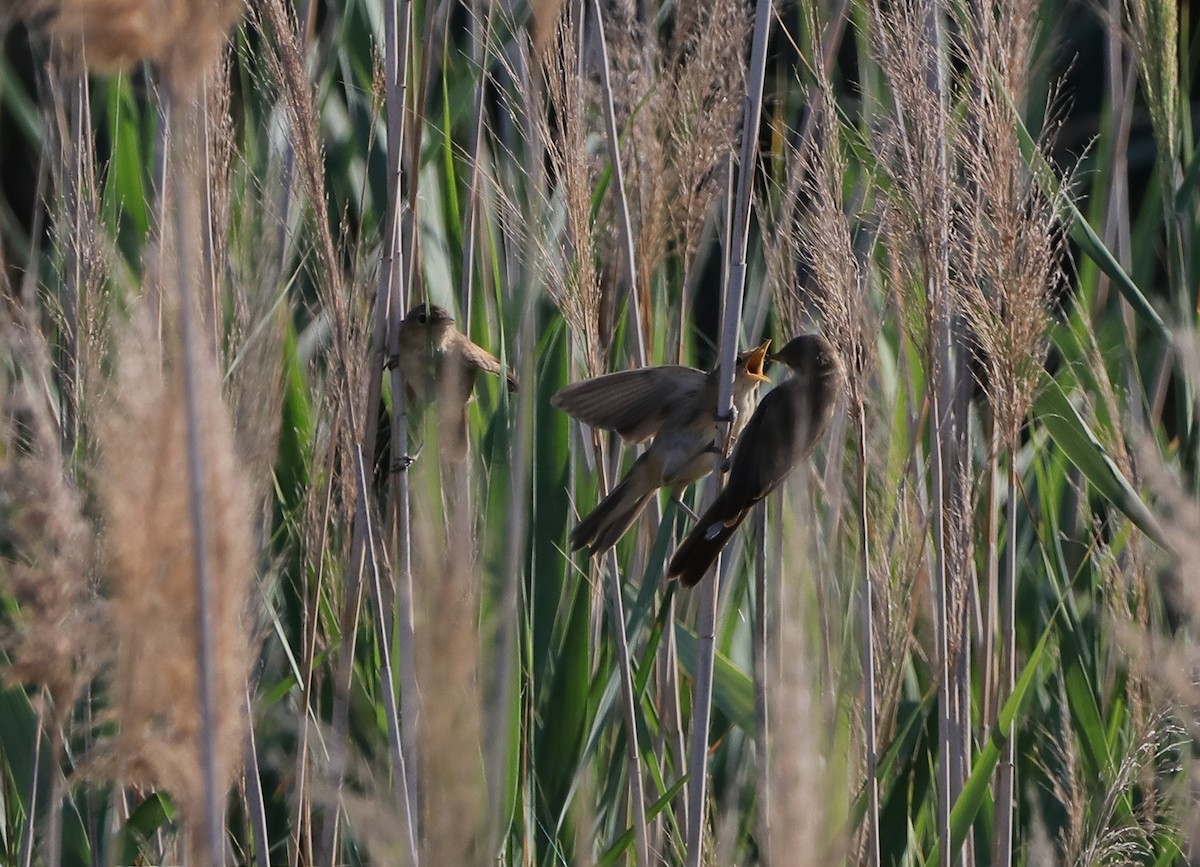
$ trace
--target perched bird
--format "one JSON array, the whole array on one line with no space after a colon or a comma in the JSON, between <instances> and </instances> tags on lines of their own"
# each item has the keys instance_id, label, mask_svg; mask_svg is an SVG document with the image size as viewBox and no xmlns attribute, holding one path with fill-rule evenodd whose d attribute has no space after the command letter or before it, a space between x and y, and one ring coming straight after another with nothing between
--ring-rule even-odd
<instances>
[{"instance_id":1,"label":"perched bird","mask_svg":"<svg viewBox=\"0 0 1200 867\"><path fill-rule=\"evenodd\" d=\"M497 375L503 371L499 360L456 329L454 319L445 308L431 304L419 304L408 311L399 327L397 354L390 359L391 366L397 367L405 384L407 399L426 406L436 399L438 403L439 443L443 454L455 461L465 460L468 450L468 406L479 371ZM508 392L518 391L517 382L511 371L506 371Z\"/></svg>"},{"instance_id":2,"label":"perched bird","mask_svg":"<svg viewBox=\"0 0 1200 867\"><path fill-rule=\"evenodd\" d=\"M570 536L571 551L588 547L593 555L614 546L660 487L670 486L676 498L686 486L710 473L723 458L715 442L718 371L708 373L685 366L662 366L636 369L593 378L561 389L552 399L552 405L590 425L616 431L630 444L654 436L652 444L634 463L617 486L574 529ZM735 434L751 415L758 383L767 379L762 373L768 342L738 355L734 378Z\"/></svg>"},{"instance_id":3,"label":"perched bird","mask_svg":"<svg viewBox=\"0 0 1200 867\"><path fill-rule=\"evenodd\" d=\"M828 427L841 381L841 370L827 341L817 334L808 334L794 338L770 359L788 365L792 376L766 394L746 426L731 456L729 475L721 491L674 553L668 567L669 576L678 576L685 586L693 586L703 578L720 552L753 506L769 494L809 455Z\"/></svg>"}]
</instances>

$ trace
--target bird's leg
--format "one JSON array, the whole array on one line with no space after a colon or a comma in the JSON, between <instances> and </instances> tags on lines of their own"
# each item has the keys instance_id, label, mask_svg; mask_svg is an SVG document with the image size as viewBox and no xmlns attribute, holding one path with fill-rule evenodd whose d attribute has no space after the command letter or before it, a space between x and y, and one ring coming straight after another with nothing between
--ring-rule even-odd
<instances>
[{"instance_id":1,"label":"bird's leg","mask_svg":"<svg viewBox=\"0 0 1200 867\"><path fill-rule=\"evenodd\" d=\"M727 412L714 411L714 419L719 423L729 424L730 434L736 425L738 410L736 404L731 404ZM727 458L732 448L733 440L733 436L727 436L725 443L724 448L718 451L722 456Z\"/></svg>"}]
</instances>

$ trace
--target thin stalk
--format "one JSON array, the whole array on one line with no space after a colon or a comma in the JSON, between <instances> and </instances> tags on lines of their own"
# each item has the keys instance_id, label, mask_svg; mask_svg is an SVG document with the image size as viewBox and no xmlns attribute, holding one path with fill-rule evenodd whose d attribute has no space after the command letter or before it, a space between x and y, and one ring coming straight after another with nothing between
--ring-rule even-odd
<instances>
[{"instance_id":1,"label":"thin stalk","mask_svg":"<svg viewBox=\"0 0 1200 867\"><path fill-rule=\"evenodd\" d=\"M1015 689L1015 588L1016 566L1016 513L1017 487L1015 450L1010 447L1008 453L1007 472L1006 535L1004 554L1004 567L1001 573L1000 601L1001 629L1001 683L1006 696L1011 696ZM1014 739L1010 731L1004 739L1004 756L997 771L995 864L999 867L1013 863L1013 841L1015 754Z\"/></svg>"},{"instance_id":2,"label":"thin stalk","mask_svg":"<svg viewBox=\"0 0 1200 867\"><path fill-rule=\"evenodd\" d=\"M472 59L479 71L479 78L475 86L473 120L466 156L469 168L469 176L464 214L463 240L462 283L460 304L464 323L470 323L474 283L473 256L476 245L476 235L480 205L479 188L480 178L479 151L482 141L484 117L484 96L490 77L486 71L490 58L490 38L492 15L495 4L488 2L486 20L483 25L483 35L480 34L480 0L472 0L469 16L470 22L469 36L471 45Z\"/></svg>"},{"instance_id":3,"label":"thin stalk","mask_svg":"<svg viewBox=\"0 0 1200 867\"><path fill-rule=\"evenodd\" d=\"M514 740L510 710L518 655L517 628L521 620L520 599L527 553L531 479L533 475L533 456L530 448L534 423L533 389L522 389L516 406L516 420L509 480L510 500L506 515L504 568L498 593L493 708L486 716L485 744L486 779L490 817L486 833L490 852L497 852L503 843L504 817L501 811L510 752ZM530 299L525 305L518 344L522 346L534 345L535 311ZM532 382L535 374L534 358L528 352L522 360L521 376L524 382Z\"/></svg>"},{"instance_id":4,"label":"thin stalk","mask_svg":"<svg viewBox=\"0 0 1200 867\"><path fill-rule=\"evenodd\" d=\"M640 749L637 721L637 706L633 681L633 672L622 593L622 579L615 548L610 548L605 557L608 579L605 583L612 624L611 629L616 650L622 711L626 732L625 742L627 754L632 822L635 835L636 864L649 864L649 836L645 806L645 785L640 766ZM598 432L593 432L599 485L598 495L602 500L611 490L611 475L603 454L604 445ZM592 646L601 646L598 637L594 634Z\"/></svg>"},{"instance_id":5,"label":"thin stalk","mask_svg":"<svg viewBox=\"0 0 1200 867\"><path fill-rule=\"evenodd\" d=\"M246 798L254 843L254 867L270 867L269 839L262 786L259 774L259 762L253 722L253 705L249 683L245 695L245 707L247 722L244 752L246 787Z\"/></svg>"},{"instance_id":6,"label":"thin stalk","mask_svg":"<svg viewBox=\"0 0 1200 867\"><path fill-rule=\"evenodd\" d=\"M769 669L768 621L770 608L766 603L767 595L767 508L755 510L754 519L756 538L755 591L752 627L753 631L752 652L755 704L756 800L758 824L758 850L765 855L762 862L767 867L771 866L771 825L770 774L769 770L770 748L768 686L771 676Z\"/></svg>"},{"instance_id":7,"label":"thin stalk","mask_svg":"<svg viewBox=\"0 0 1200 867\"><path fill-rule=\"evenodd\" d=\"M312 836L312 800L308 793L309 761L309 741L314 725L315 708L313 700L313 685L316 674L316 646L320 623L320 588L325 586L325 557L319 555L316 566L316 573L310 583L309 569L301 569L303 600L302 625L305 642L303 653L303 680L301 705L305 710L296 760L296 785L294 823L292 832L297 842L290 858L290 867L298 867L302 860L307 864L315 863ZM326 477L322 500L321 530L314 550L320 552L326 551L334 478L331 472ZM336 437L331 437L326 465L332 465ZM334 823L331 819L326 827Z\"/></svg>"},{"instance_id":8,"label":"thin stalk","mask_svg":"<svg viewBox=\"0 0 1200 867\"><path fill-rule=\"evenodd\" d=\"M860 544L860 567L862 578L862 587L860 595L860 611L862 650L863 685L865 694L864 721L866 772L866 783L868 794L868 812L866 818L867 863L880 867L881 861L879 834L880 808L878 774L877 713L874 648L874 589L871 575L870 540L869 529L865 407L859 400L854 407L858 442L857 447Z\"/></svg>"},{"instance_id":9,"label":"thin stalk","mask_svg":"<svg viewBox=\"0 0 1200 867\"><path fill-rule=\"evenodd\" d=\"M702 582L696 617L697 653L687 760L689 780L686 788L685 815L688 848L687 867L699 867L702 857L706 807L708 735L711 709L712 675L715 651L714 638L719 577L723 560L719 554L709 579ZM733 211L732 166L730 163L727 178L725 210L725 252L723 293L728 300L732 253ZM705 501L711 501L716 496L720 483L715 472L705 482ZM730 397L724 405L726 416L731 412ZM731 368L722 366L722 377ZM721 346L720 353L724 359L724 350ZM718 415L722 405L718 401Z\"/></svg>"},{"instance_id":10,"label":"thin stalk","mask_svg":"<svg viewBox=\"0 0 1200 867\"><path fill-rule=\"evenodd\" d=\"M971 665L973 613L978 602L976 582L964 578L954 583L953 599L957 622L957 640L952 661L955 672L954 776L952 782L952 802L957 802L971 772L971 712L972 690ZM951 412L954 462L950 465L956 470L951 479L957 516L968 514L972 509L969 469L965 462L970 456L970 400L971 378L968 370L964 322L957 316L952 323L953 330L955 373L952 382L955 403ZM973 829L969 828L964 839L962 857L964 865L974 865ZM967 546L956 540L953 570L960 575L970 567L961 553ZM956 519L953 526L957 538L970 531L962 519Z\"/></svg>"},{"instance_id":11,"label":"thin stalk","mask_svg":"<svg viewBox=\"0 0 1200 867\"><path fill-rule=\"evenodd\" d=\"M62 425L65 449L69 454L78 440L78 413L80 397L79 378L79 320L80 298L84 290L83 259L81 252L85 222L85 169L94 169L94 163L90 158L91 137L89 132L91 127L89 88L87 75L75 77L71 90L71 112L70 116L72 151L69 169L68 201L71 212L70 222L72 235L68 271L69 278L62 281L62 320L64 328L61 362L64 396Z\"/></svg>"},{"instance_id":12,"label":"thin stalk","mask_svg":"<svg viewBox=\"0 0 1200 867\"><path fill-rule=\"evenodd\" d=\"M605 124L610 158L613 168L613 187L617 200L622 241L625 248L625 276L629 286L629 308L630 324L634 337L635 358L638 366L644 366L649 363L640 305L640 295L636 269L634 236L623 172L609 69L608 53L603 24L603 17L599 0L591 0L596 29Z\"/></svg>"},{"instance_id":13,"label":"thin stalk","mask_svg":"<svg viewBox=\"0 0 1200 867\"><path fill-rule=\"evenodd\" d=\"M609 579L606 583L608 591L613 638L617 653L623 714L625 718L627 757L629 768L630 795L637 864L650 864L647 825L645 806L645 789L640 764L640 753L637 720L637 709L632 676L632 663L627 639L626 622L622 594L622 581L614 547L610 548L606 558L608 567Z\"/></svg>"},{"instance_id":14,"label":"thin stalk","mask_svg":"<svg viewBox=\"0 0 1200 867\"><path fill-rule=\"evenodd\" d=\"M63 808L65 781L59 763L59 757L63 756L63 744L62 727L55 718L58 714L51 712L51 726L47 733L49 738L50 780L49 807L46 818L47 852L47 864L56 867L62 863L63 839Z\"/></svg>"},{"instance_id":15,"label":"thin stalk","mask_svg":"<svg viewBox=\"0 0 1200 867\"><path fill-rule=\"evenodd\" d=\"M1131 252L1132 248L1128 175L1128 150L1135 100L1131 97L1136 79L1136 64L1126 62L1123 48L1125 35L1120 26L1123 13L1123 0L1107 0L1108 21L1105 34L1107 87L1109 95L1109 128L1103 135L1110 147L1109 169L1105 174L1108 199L1102 238L1124 269L1131 270ZM1126 358L1123 364L1125 385L1131 397L1128 403L1133 426L1139 429L1145 425L1146 397L1145 387L1131 358ZM1118 293L1122 323L1126 344L1131 347L1136 346L1137 315L1123 294ZM1098 276L1096 299L1097 310L1107 297L1111 279L1102 271Z\"/></svg>"},{"instance_id":16,"label":"thin stalk","mask_svg":"<svg viewBox=\"0 0 1200 867\"><path fill-rule=\"evenodd\" d=\"M387 112L388 211L386 220L385 259L378 295L383 312L377 312L376 329L383 328L389 353L397 353L399 323L410 295L406 267L411 263L405 233L411 222L402 218L402 161L406 139L406 98L412 30L411 3L407 0L384 4L385 58L385 93ZM419 754L420 732L420 698L416 672L412 577L410 480L406 469L392 470L389 495L393 516L392 537L395 589L395 606L391 616L400 664L400 737L405 770L406 802L410 811L413 841L419 838L420 771ZM393 399L392 458L399 463L407 458L409 446L406 391L398 368L392 368L391 389ZM382 377L382 355L375 356L379 366L371 369ZM412 864L418 864L414 848ZM379 340L380 352L385 341Z\"/></svg>"},{"instance_id":17,"label":"thin stalk","mask_svg":"<svg viewBox=\"0 0 1200 867\"><path fill-rule=\"evenodd\" d=\"M983 731L983 737L989 737L995 729L995 722L1002 699L998 668L999 664L996 653L991 651L999 631L997 619L999 615L999 559L998 538L1000 483L999 454L999 436L994 413L989 410L987 460L985 469L988 490L984 534L987 573L985 592L982 598L981 628L980 633L982 675L980 717L992 731Z\"/></svg>"},{"instance_id":18,"label":"thin stalk","mask_svg":"<svg viewBox=\"0 0 1200 867\"><path fill-rule=\"evenodd\" d=\"M349 711L349 695L353 678L355 652L358 626L361 614L362 589L358 569L348 569L347 574L345 599L339 624L342 644L338 667L333 681L331 719L330 724L333 745L330 755L328 778L335 791L340 793L345 773ZM318 863L325 864L337 863L335 856L340 815L340 801L323 819ZM351 563L357 562L352 553Z\"/></svg>"},{"instance_id":19,"label":"thin stalk","mask_svg":"<svg viewBox=\"0 0 1200 867\"><path fill-rule=\"evenodd\" d=\"M196 637L198 702L200 715L199 742L202 788L202 830L200 851L206 864L223 863L224 817L216 774L216 713L214 705L213 663L212 580L209 559L209 530L206 512L206 475L200 439L201 423L198 401L195 362L198 352L192 316L194 278L190 242L195 236L191 210L195 203L194 192L187 183L188 174L178 164L172 174L174 199L172 206L175 233L176 283L181 350L185 423L187 476L197 612ZM196 106L179 106L172 84L168 80L162 88L162 123L177 144L187 141L186 132L193 124L181 124L177 112L182 111L194 117Z\"/></svg>"},{"instance_id":20,"label":"thin stalk","mask_svg":"<svg viewBox=\"0 0 1200 867\"><path fill-rule=\"evenodd\" d=\"M719 350L719 384L717 410L720 443L727 446L732 424L732 390L747 267L746 263L749 231L751 196L756 165L757 132L760 124L768 42L773 12L772 0L758 0L744 109L736 195L729 212L727 254L731 263L725 283L722 328ZM714 636L721 561L719 556L712 575L702 586L697 621L696 691L694 696L689 762L688 866L699 867L702 857L706 807L707 753L711 706L712 674L715 650ZM717 481L715 474L707 485L711 495L715 490Z\"/></svg>"},{"instance_id":21,"label":"thin stalk","mask_svg":"<svg viewBox=\"0 0 1200 867\"><path fill-rule=\"evenodd\" d=\"M32 760L30 771L28 811L20 843L20 867L31 867L37 823L37 806L39 802L39 784L41 767L43 756L42 744L45 733L43 712L39 712L33 737ZM46 864L50 867L58 867L61 861L60 837L49 833L46 842Z\"/></svg>"},{"instance_id":22,"label":"thin stalk","mask_svg":"<svg viewBox=\"0 0 1200 867\"><path fill-rule=\"evenodd\" d=\"M607 555L608 575L607 587L613 638L617 653L623 714L625 718L631 818L635 836L636 864L651 864L645 800L645 783L641 772L636 700L634 695L632 666L622 594L622 579L615 551L611 548ZM610 159L613 167L613 187L616 197L622 240L625 250L625 276L629 286L629 306L630 328L634 337L633 349L637 367L648 364L648 353L643 329L636 269L634 236L625 184L609 69L608 51L603 24L603 16L598 0L591 0L595 24L604 117Z\"/></svg>"},{"instance_id":23,"label":"thin stalk","mask_svg":"<svg viewBox=\"0 0 1200 867\"><path fill-rule=\"evenodd\" d=\"M700 867L702 859L707 793L707 761L711 706L712 678L715 652L714 637L716 622L716 602L722 560L718 557L713 573L701 584L696 630L697 640L696 674L688 759L689 776L688 791L689 812L687 817L688 867ZM716 487L714 482L709 485L710 490Z\"/></svg>"},{"instance_id":24,"label":"thin stalk","mask_svg":"<svg viewBox=\"0 0 1200 867\"><path fill-rule=\"evenodd\" d=\"M924 0L925 54L926 85L936 96L935 144L927 158L933 161L933 172L940 180L927 224L927 248L934 260L927 262L933 336L932 378L930 387L931 473L935 566L931 576L936 604L939 743L936 788L938 795L938 837L941 841L941 864L947 867L955 860L950 834L950 810L952 805L955 727L949 644L950 603L949 522L944 501L951 488L947 479L947 465L954 465L950 454L953 435L945 430L947 420L953 425L952 357L948 262L946 256L949 243L949 186L946 129L946 96L942 48L944 41L941 3L936 0Z\"/></svg>"},{"instance_id":25,"label":"thin stalk","mask_svg":"<svg viewBox=\"0 0 1200 867\"><path fill-rule=\"evenodd\" d=\"M681 693L679 679L680 664L677 637L674 629L668 628L664 635L662 657L664 671L661 672L659 685L662 701L659 712L665 732L664 737L666 745L664 749L663 766L666 766L665 756L668 748L674 753L673 767L679 767L687 753L682 713ZM668 609L664 619L665 623L672 624L676 622L678 605L677 594L672 593L667 600ZM682 817L682 825L686 828L688 811L687 792L685 787L679 794L676 803Z\"/></svg>"},{"instance_id":26,"label":"thin stalk","mask_svg":"<svg viewBox=\"0 0 1200 867\"><path fill-rule=\"evenodd\" d=\"M379 566L375 556L376 546L368 513L368 492L362 451L356 447L354 453L356 479L361 517L366 534L366 566L369 579L368 587L373 605L373 618L380 661L381 690L388 735L389 753L394 788L399 792L399 815L402 838L407 848L408 863L414 866L417 862L415 819L416 803L410 798L407 777L406 757L401 744L401 724L397 706L391 643L389 639L389 618L385 609ZM361 585L361 574L357 581Z\"/></svg>"}]
</instances>

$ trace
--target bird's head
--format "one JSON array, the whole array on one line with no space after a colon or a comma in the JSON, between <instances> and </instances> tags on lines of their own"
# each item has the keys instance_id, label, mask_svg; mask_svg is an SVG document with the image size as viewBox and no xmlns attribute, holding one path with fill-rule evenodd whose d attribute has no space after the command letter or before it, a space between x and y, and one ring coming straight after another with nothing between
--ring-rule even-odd
<instances>
[{"instance_id":1,"label":"bird's head","mask_svg":"<svg viewBox=\"0 0 1200 867\"><path fill-rule=\"evenodd\" d=\"M838 375L840 367L832 347L824 337L814 332L795 337L782 347L779 351L768 356L770 360L786 364L797 375L818 377L822 379Z\"/></svg>"},{"instance_id":2,"label":"bird's head","mask_svg":"<svg viewBox=\"0 0 1200 867\"><path fill-rule=\"evenodd\" d=\"M455 320L447 309L438 305L421 303L411 308L405 315L404 324L411 328L418 329L427 329L433 334L440 334L450 329L454 324Z\"/></svg>"},{"instance_id":3,"label":"bird's head","mask_svg":"<svg viewBox=\"0 0 1200 867\"><path fill-rule=\"evenodd\" d=\"M764 372L765 364L769 357L767 351L771 341L767 339L758 347L738 353L736 364L737 379L746 378L751 386L769 379Z\"/></svg>"}]
</instances>

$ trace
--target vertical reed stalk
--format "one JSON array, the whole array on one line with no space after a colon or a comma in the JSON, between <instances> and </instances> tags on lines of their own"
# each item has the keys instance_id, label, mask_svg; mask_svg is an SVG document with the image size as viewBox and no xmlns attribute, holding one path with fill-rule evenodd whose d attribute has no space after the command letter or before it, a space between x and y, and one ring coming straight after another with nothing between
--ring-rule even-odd
<instances>
[{"instance_id":1,"label":"vertical reed stalk","mask_svg":"<svg viewBox=\"0 0 1200 867\"><path fill-rule=\"evenodd\" d=\"M864 712L864 727L868 812L866 818L867 863L879 867L881 860L879 833L880 807L878 773L877 708L875 675L874 624L874 586L871 574L871 564L868 504L868 476L867 472L865 407L860 398L855 403L852 410L856 427L860 540L860 566L862 578L859 613L862 647L863 688L865 697Z\"/></svg>"},{"instance_id":2,"label":"vertical reed stalk","mask_svg":"<svg viewBox=\"0 0 1200 867\"><path fill-rule=\"evenodd\" d=\"M741 328L741 313L746 280L751 198L757 161L757 134L761 118L767 47L774 10L772 0L757 0L751 57L744 108L736 194L731 211L727 250L731 264L725 281L722 326L719 349L718 440L727 445L732 423L732 393L735 357ZM689 766L688 867L699 867L702 859L706 806L707 751L711 708L712 673L715 649L714 638L721 558L717 558L711 577L702 583L697 624L696 688L693 699L692 734L689 749ZM714 475L708 487L715 491L716 479Z\"/></svg>"},{"instance_id":3,"label":"vertical reed stalk","mask_svg":"<svg viewBox=\"0 0 1200 867\"><path fill-rule=\"evenodd\" d=\"M199 850L203 863L216 865L224 861L224 813L218 790L216 764L216 715L214 704L212 641L212 581L209 560L209 528L205 512L207 471L204 466L200 441L201 422L198 402L195 366L198 349L192 318L197 285L191 255L191 239L196 237L196 192L188 182L189 174L179 162L171 174L173 178L171 207L175 237L176 285L182 366L187 476L197 614L196 635L198 707L200 718L199 748L202 796L202 818ZM196 104L181 104L172 84L168 81L162 85L161 122L169 135L168 153L182 154L179 146L199 131ZM166 200L160 200L160 207L167 207Z\"/></svg>"},{"instance_id":4,"label":"vertical reed stalk","mask_svg":"<svg viewBox=\"0 0 1200 867\"><path fill-rule=\"evenodd\" d=\"M527 554L528 520L531 510L530 486L533 475L532 432L534 419L533 390L526 387L512 405L517 408L509 482L510 500L506 513L504 566L498 591L494 685L494 703L486 717L484 731L487 792L491 813L485 832L489 853L502 850L504 788L513 736L510 711L518 657L518 625L521 621L520 602ZM535 311L530 292L523 309L518 341L520 346L531 346L535 341ZM522 357L521 382L533 382L535 369L534 359L528 353Z\"/></svg>"},{"instance_id":5,"label":"vertical reed stalk","mask_svg":"<svg viewBox=\"0 0 1200 867\"><path fill-rule=\"evenodd\" d=\"M614 549L610 549L607 556L609 578L607 582L613 640L616 646L622 704L626 728L626 741L633 828L635 832L635 850L638 864L650 864L650 860L645 802L645 788L641 771L636 698L633 684L632 663L628 642L622 594L621 574Z\"/></svg>"},{"instance_id":6,"label":"vertical reed stalk","mask_svg":"<svg viewBox=\"0 0 1200 867\"><path fill-rule=\"evenodd\" d=\"M1000 605L1000 681L1005 696L1011 696L1015 689L1015 592L1016 570L1016 503L1018 494L1016 471L1016 450L1010 442L1006 464L1006 533L1003 567L1000 571L999 597ZM1015 773L1015 731L1006 732L1003 757L998 768L995 801L996 806L995 863L999 867L1013 864L1013 845Z\"/></svg>"},{"instance_id":7,"label":"vertical reed stalk","mask_svg":"<svg viewBox=\"0 0 1200 867\"><path fill-rule=\"evenodd\" d=\"M358 487L358 507L365 536L365 566L370 582L368 586L374 608L372 612L380 661L381 692L387 728L393 790L399 792L399 815L401 826L401 836L407 848L408 864L417 865L417 840L415 832L416 802L411 798L406 759L401 742L401 720L396 704L396 693L389 626L391 622L385 607L379 567L375 554L377 548L368 511L369 493L361 450L356 447L354 453L356 483ZM355 583L361 585L361 573Z\"/></svg>"},{"instance_id":8,"label":"vertical reed stalk","mask_svg":"<svg viewBox=\"0 0 1200 867\"><path fill-rule=\"evenodd\" d=\"M246 784L246 799L254 848L254 867L270 867L269 839L263 794L260 775L260 763L254 729L253 699L251 686L248 682L245 697L245 710L248 722L245 737L245 753L244 757Z\"/></svg>"},{"instance_id":9,"label":"vertical reed stalk","mask_svg":"<svg viewBox=\"0 0 1200 867\"><path fill-rule=\"evenodd\" d=\"M491 61L490 50L492 42L492 14L496 4L486 3L486 18L481 24L481 0L472 0L469 7L469 33L472 61L479 70L479 78L475 85L472 126L465 156L468 166L467 196L464 211L462 277L460 305L464 322L471 322L474 281L473 257L476 251L476 235L481 205L479 191L481 173L480 168L480 149L483 141L485 94L491 78L488 72L488 65Z\"/></svg>"},{"instance_id":10,"label":"vertical reed stalk","mask_svg":"<svg viewBox=\"0 0 1200 867\"><path fill-rule=\"evenodd\" d=\"M396 466L389 468L389 497L393 522L390 528L395 576L395 612L379 612L394 628L381 632L381 648L394 634L400 669L400 751L404 775L401 801L409 817L410 856L414 867L419 863L420 815L420 698L416 673L412 575L412 542L410 478L404 463L409 452L406 390L398 368L392 368L390 385L393 402L393 421L391 429L391 454ZM405 228L410 224L403 217L402 163L406 142L406 96L409 77L413 12L409 0L384 5L384 55L387 132L387 200L383 260L376 302L376 351L371 370L373 390L382 376L384 346L391 354L397 353L399 324L411 295L407 272ZM364 450L375 441L370 413L364 421L372 435L364 439Z\"/></svg>"},{"instance_id":11,"label":"vertical reed stalk","mask_svg":"<svg viewBox=\"0 0 1200 867\"><path fill-rule=\"evenodd\" d=\"M626 279L628 287L630 329L633 335L634 360L638 367L646 366L649 359L644 330L636 265L634 231L631 219L617 128L603 13L598 0L592 0L605 126L610 160L613 167L613 192L616 197ZM636 699L633 684L633 671L622 596L622 579L615 551L610 549L608 556L608 592L612 633L616 648L623 710L625 716L631 805L637 863L650 864L650 856L643 775L641 771Z\"/></svg>"},{"instance_id":12,"label":"vertical reed stalk","mask_svg":"<svg viewBox=\"0 0 1200 867\"><path fill-rule=\"evenodd\" d=\"M19 845L21 867L31 867L38 821L37 808L39 801L39 788L40 774L44 757L42 746L46 734L44 726L44 714L38 714L38 723L34 730L31 752L33 759L30 766L29 795L29 810ZM57 867L61 862L61 833L55 833L52 827L47 829L45 857L48 867Z\"/></svg>"},{"instance_id":13,"label":"vertical reed stalk","mask_svg":"<svg viewBox=\"0 0 1200 867\"><path fill-rule=\"evenodd\" d=\"M950 650L950 593L953 577L950 570L950 521L944 501L952 489L947 470L955 465L951 453L954 434L945 425L953 425L951 322L949 291L949 181L947 136L943 12L940 0L923 0L921 13L925 45L923 61L926 88L934 95L935 117L926 120L933 124L933 151L923 156L933 162L931 171L935 181L935 201L922 204L935 208L926 218L926 271L933 336L930 388L931 488L935 566L932 576L937 621L938 753L936 789L938 793L938 838L942 841L941 864L946 867L958 859L951 846L950 815L955 785L953 769L957 761L955 707Z\"/></svg>"},{"instance_id":14,"label":"vertical reed stalk","mask_svg":"<svg viewBox=\"0 0 1200 867\"><path fill-rule=\"evenodd\" d=\"M755 704L756 807L758 814L758 849L765 854L765 864L770 867L771 839L771 792L769 768L771 744L768 687L771 682L769 633L768 620L771 608L767 605L767 547L768 507L755 510L754 519L756 539L756 554L754 576L754 609L752 613L752 652Z\"/></svg>"},{"instance_id":15,"label":"vertical reed stalk","mask_svg":"<svg viewBox=\"0 0 1200 867\"><path fill-rule=\"evenodd\" d=\"M644 366L649 362L642 315L635 257L635 242L620 152L620 141L616 125L614 102L610 77L607 44L604 31L604 20L599 0L592 0L592 7L595 23L604 116L610 160L613 167L613 187L617 200L617 209L620 220L621 238L624 248L625 277L629 286L629 310L630 324L634 337L635 360L638 366Z\"/></svg>"}]
</instances>

